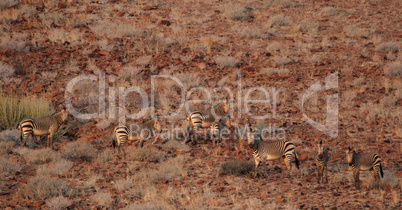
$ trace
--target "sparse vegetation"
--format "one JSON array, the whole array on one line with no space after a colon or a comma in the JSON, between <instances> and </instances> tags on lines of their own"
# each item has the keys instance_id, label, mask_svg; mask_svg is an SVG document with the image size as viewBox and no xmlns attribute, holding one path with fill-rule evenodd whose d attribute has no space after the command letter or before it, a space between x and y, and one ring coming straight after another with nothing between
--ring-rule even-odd
<instances>
[{"instance_id":1,"label":"sparse vegetation","mask_svg":"<svg viewBox=\"0 0 402 210\"><path fill-rule=\"evenodd\" d=\"M128 150L130 151L127 151L127 158L131 160L153 162L157 163L158 162L162 162L165 158L166 153L155 148L151 147L152 148L133 148Z\"/></svg>"},{"instance_id":2,"label":"sparse vegetation","mask_svg":"<svg viewBox=\"0 0 402 210\"><path fill-rule=\"evenodd\" d=\"M61 155L62 157L73 161L79 159L92 160L97 154L98 153L96 149L88 142L77 141L75 142L71 142L66 144L62 149Z\"/></svg>"},{"instance_id":3,"label":"sparse vegetation","mask_svg":"<svg viewBox=\"0 0 402 210\"><path fill-rule=\"evenodd\" d=\"M7 156L3 156L3 154L5 153L0 153L0 179L4 179L5 177L14 173L22 170L23 168L24 167L20 164L14 161L10 161L8 157L7 159ZM0 146L2 146L1 143ZM1 152L1 149L0 151Z\"/></svg>"},{"instance_id":4,"label":"sparse vegetation","mask_svg":"<svg viewBox=\"0 0 402 210\"><path fill-rule=\"evenodd\" d=\"M47 177L39 176L40 177L35 177L29 180L27 184L22 185L19 189L17 193L21 198L30 199L38 199L36 198L46 199L54 197L63 196L67 197L75 194L75 190L70 187L63 181L59 179Z\"/></svg>"},{"instance_id":5,"label":"sparse vegetation","mask_svg":"<svg viewBox=\"0 0 402 210\"><path fill-rule=\"evenodd\" d=\"M395 76L400 77L402 77L402 63L398 61L396 62L390 63L385 67L384 72L386 76L395 77Z\"/></svg>"},{"instance_id":6,"label":"sparse vegetation","mask_svg":"<svg viewBox=\"0 0 402 210\"><path fill-rule=\"evenodd\" d=\"M220 166L218 173L219 176L224 175L233 175L237 176L244 175L249 173L254 169L254 165L248 162L236 161L238 160L234 161L231 161L223 163Z\"/></svg>"},{"instance_id":7,"label":"sparse vegetation","mask_svg":"<svg viewBox=\"0 0 402 210\"><path fill-rule=\"evenodd\" d=\"M47 165L40 165L37 171L37 175L42 176L55 176L53 175L61 176L68 172L72 167L73 165L72 161L61 159L56 162L51 163L53 164Z\"/></svg>"},{"instance_id":8,"label":"sparse vegetation","mask_svg":"<svg viewBox=\"0 0 402 210\"><path fill-rule=\"evenodd\" d=\"M46 204L49 209L53 209L58 210L65 209L71 205L72 205L73 202L67 198L66 198L62 196L57 196L59 197L54 197L50 199L46 202Z\"/></svg>"},{"instance_id":9,"label":"sparse vegetation","mask_svg":"<svg viewBox=\"0 0 402 210\"><path fill-rule=\"evenodd\" d=\"M29 164L42 164L51 162L59 159L60 158L58 153L49 148L45 148L47 149L41 149L33 150L29 149L25 150L24 149L20 150L20 155L22 155Z\"/></svg>"},{"instance_id":10,"label":"sparse vegetation","mask_svg":"<svg viewBox=\"0 0 402 210\"><path fill-rule=\"evenodd\" d=\"M90 199L96 203L101 206L107 206L111 204L113 200L111 194L107 192L102 192L100 193L96 193L95 195L91 196L91 198Z\"/></svg>"},{"instance_id":11,"label":"sparse vegetation","mask_svg":"<svg viewBox=\"0 0 402 210\"><path fill-rule=\"evenodd\" d=\"M384 43L383 43L376 47L375 50L379 52L387 52L396 53L400 51L400 48L399 43L395 42L386 42Z\"/></svg>"},{"instance_id":12,"label":"sparse vegetation","mask_svg":"<svg viewBox=\"0 0 402 210\"><path fill-rule=\"evenodd\" d=\"M215 59L215 61L219 66L224 67L232 67L236 66L239 61L235 58L231 56L216 56Z\"/></svg>"}]
</instances>

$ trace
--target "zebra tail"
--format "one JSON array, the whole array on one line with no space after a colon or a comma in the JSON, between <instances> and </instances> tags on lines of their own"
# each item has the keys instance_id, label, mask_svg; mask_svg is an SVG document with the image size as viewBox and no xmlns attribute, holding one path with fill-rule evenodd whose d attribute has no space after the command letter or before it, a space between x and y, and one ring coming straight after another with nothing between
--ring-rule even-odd
<instances>
[{"instance_id":1,"label":"zebra tail","mask_svg":"<svg viewBox=\"0 0 402 210\"><path fill-rule=\"evenodd\" d=\"M18 126L20 133L20 140L22 143L23 137L22 128L21 124L19 124L19 128Z\"/></svg>"},{"instance_id":2,"label":"zebra tail","mask_svg":"<svg viewBox=\"0 0 402 210\"><path fill-rule=\"evenodd\" d=\"M296 150L294 153L295 159L295 163L298 170L299 168L299 161L297 157Z\"/></svg>"},{"instance_id":3,"label":"zebra tail","mask_svg":"<svg viewBox=\"0 0 402 210\"><path fill-rule=\"evenodd\" d=\"M380 171L381 177L384 177L383 169L382 168L382 164L380 162Z\"/></svg>"},{"instance_id":4,"label":"zebra tail","mask_svg":"<svg viewBox=\"0 0 402 210\"><path fill-rule=\"evenodd\" d=\"M188 121L187 132L189 135L191 128L191 116L190 114L187 118Z\"/></svg>"},{"instance_id":5,"label":"zebra tail","mask_svg":"<svg viewBox=\"0 0 402 210\"><path fill-rule=\"evenodd\" d=\"M111 138L112 140L112 147L115 149L117 145L117 139L114 133Z\"/></svg>"}]
</instances>

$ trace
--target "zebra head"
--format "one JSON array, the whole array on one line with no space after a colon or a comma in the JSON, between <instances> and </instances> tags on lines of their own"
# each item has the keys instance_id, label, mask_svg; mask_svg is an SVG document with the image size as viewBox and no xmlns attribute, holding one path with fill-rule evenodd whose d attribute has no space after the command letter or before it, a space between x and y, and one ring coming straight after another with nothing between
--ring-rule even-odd
<instances>
[{"instance_id":1,"label":"zebra head","mask_svg":"<svg viewBox=\"0 0 402 210\"><path fill-rule=\"evenodd\" d=\"M350 147L349 146L346 150L346 158L349 165L351 165L351 164L353 160L353 154L356 152Z\"/></svg>"},{"instance_id":2,"label":"zebra head","mask_svg":"<svg viewBox=\"0 0 402 210\"><path fill-rule=\"evenodd\" d=\"M248 143L249 145L253 145L255 143L256 137L256 128L252 128L250 124L247 124L245 130L246 128Z\"/></svg>"},{"instance_id":3,"label":"zebra head","mask_svg":"<svg viewBox=\"0 0 402 210\"><path fill-rule=\"evenodd\" d=\"M158 115L157 118L154 120L153 127L156 133L160 133L162 132L162 128Z\"/></svg>"},{"instance_id":4,"label":"zebra head","mask_svg":"<svg viewBox=\"0 0 402 210\"><path fill-rule=\"evenodd\" d=\"M323 154L324 146L322 142L323 141L321 141L317 143L318 151L318 155L321 160L323 158Z\"/></svg>"}]
</instances>

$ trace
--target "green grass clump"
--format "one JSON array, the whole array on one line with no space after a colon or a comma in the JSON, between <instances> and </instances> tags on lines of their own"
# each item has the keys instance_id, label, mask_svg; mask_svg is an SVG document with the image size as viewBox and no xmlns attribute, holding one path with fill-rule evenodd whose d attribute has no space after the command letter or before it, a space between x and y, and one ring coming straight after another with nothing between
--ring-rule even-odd
<instances>
[{"instance_id":1,"label":"green grass clump","mask_svg":"<svg viewBox=\"0 0 402 210\"><path fill-rule=\"evenodd\" d=\"M50 115L52 114L52 110L51 105L47 100L40 98L26 98L20 99L16 97L6 96L2 93L0 93L0 130L12 129L13 128L18 128L20 121L26 118L38 118Z\"/></svg>"}]
</instances>

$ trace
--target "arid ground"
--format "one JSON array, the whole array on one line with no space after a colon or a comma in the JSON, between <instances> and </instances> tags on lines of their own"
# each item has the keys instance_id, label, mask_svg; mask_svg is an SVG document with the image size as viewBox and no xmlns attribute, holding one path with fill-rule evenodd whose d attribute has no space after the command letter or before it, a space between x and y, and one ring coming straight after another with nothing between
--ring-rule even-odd
<instances>
[{"instance_id":1,"label":"arid ground","mask_svg":"<svg viewBox=\"0 0 402 210\"><path fill-rule=\"evenodd\" d=\"M91 208L162 209L394 209L401 209L402 147L402 120L401 0L328 1L256 0L139 0L1 0L0 8L0 208L83 209ZM223 143L214 146L208 135L202 136L195 144L185 143L188 111L207 109L228 96L231 103L232 128ZM295 144L301 165L298 170L293 166L290 178L286 178L286 167L281 159L262 164L255 175L252 152L243 133L246 122L267 130L265 141L288 139ZM29 139L27 147L20 147L20 133L17 127L22 117L40 117L59 111L59 105L65 106L70 101L75 110L56 136L53 150L46 147L46 139ZM161 138L147 140L143 148L136 147L136 142L125 143L126 157L118 156L112 145L111 135L119 120L129 124L140 123L156 115L160 116L163 129ZM381 157L384 174L378 190L374 188L369 170L360 172L362 189L355 189L353 175L346 161L345 148L351 145L358 153L375 152ZM315 143L321 139L329 149L328 182L318 184L315 161L317 154Z\"/></svg>"}]
</instances>

